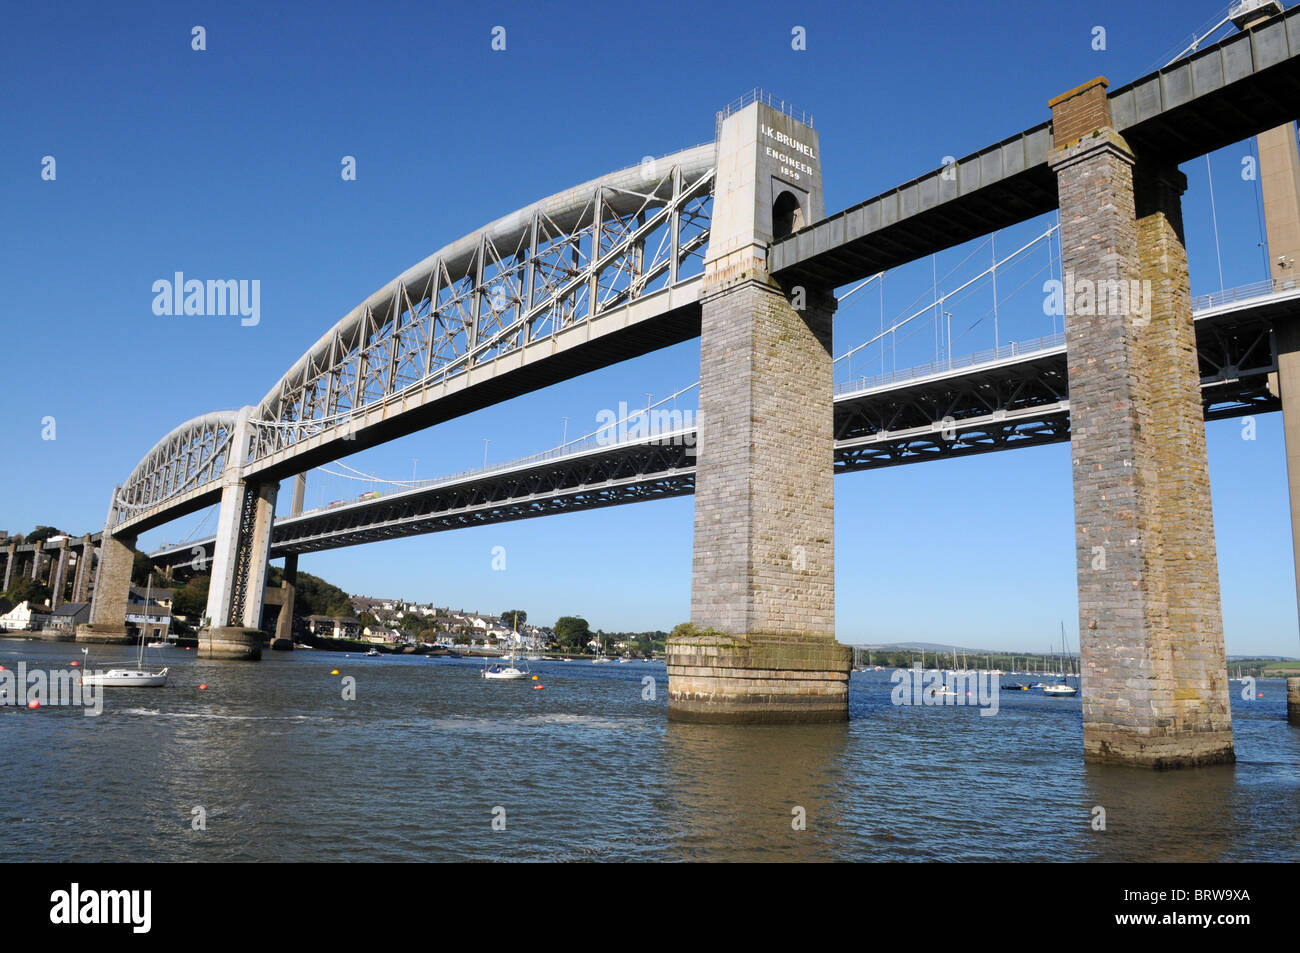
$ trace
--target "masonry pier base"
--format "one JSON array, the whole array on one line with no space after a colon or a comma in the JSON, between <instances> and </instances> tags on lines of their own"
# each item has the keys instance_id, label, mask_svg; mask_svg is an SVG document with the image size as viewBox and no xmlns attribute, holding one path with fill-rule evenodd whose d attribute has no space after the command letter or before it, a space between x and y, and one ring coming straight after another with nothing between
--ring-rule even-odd
<instances>
[{"instance_id":1,"label":"masonry pier base","mask_svg":"<svg viewBox=\"0 0 1300 953\"><path fill-rule=\"evenodd\" d=\"M852 662L852 649L823 636L701 634L670 639L667 646L667 664L670 683L668 715L671 721L724 724L777 724L843 722L848 720L848 683Z\"/></svg>"},{"instance_id":2,"label":"masonry pier base","mask_svg":"<svg viewBox=\"0 0 1300 953\"><path fill-rule=\"evenodd\" d=\"M87 623L76 626L75 642L79 643L102 644L135 644L138 640L136 636L126 630L123 625Z\"/></svg>"},{"instance_id":3,"label":"masonry pier base","mask_svg":"<svg viewBox=\"0 0 1300 953\"><path fill-rule=\"evenodd\" d=\"M1291 725L1300 726L1300 678L1290 676L1287 680L1287 700L1288 720Z\"/></svg>"},{"instance_id":4,"label":"masonry pier base","mask_svg":"<svg viewBox=\"0 0 1300 953\"><path fill-rule=\"evenodd\" d=\"M198 631L198 658L254 661L261 659L264 636L260 630L232 626L207 628Z\"/></svg>"}]
</instances>

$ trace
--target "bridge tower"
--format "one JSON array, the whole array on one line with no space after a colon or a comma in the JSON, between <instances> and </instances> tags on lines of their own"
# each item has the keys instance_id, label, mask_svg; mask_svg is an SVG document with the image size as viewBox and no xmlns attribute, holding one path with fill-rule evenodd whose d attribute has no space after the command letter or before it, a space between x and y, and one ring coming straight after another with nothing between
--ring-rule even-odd
<instances>
[{"instance_id":1,"label":"bridge tower","mask_svg":"<svg viewBox=\"0 0 1300 953\"><path fill-rule=\"evenodd\" d=\"M259 631L278 483L257 484L243 478L252 435L251 418L255 408L247 407L241 411L232 436L230 455L222 475L222 492L211 566L212 572L204 623L198 634L198 656L205 658L260 660L263 638Z\"/></svg>"},{"instance_id":2,"label":"bridge tower","mask_svg":"<svg viewBox=\"0 0 1300 953\"><path fill-rule=\"evenodd\" d=\"M700 451L697 462L691 619L695 632L670 639L667 650L670 719L702 722L798 722L846 720L851 650L834 638L832 324L835 301L831 288L783 287L767 272L766 250L772 240L824 217L819 138L810 125L759 100L719 116L716 138L717 174L701 303Z\"/></svg>"},{"instance_id":3,"label":"bridge tower","mask_svg":"<svg viewBox=\"0 0 1300 953\"><path fill-rule=\"evenodd\" d=\"M1232 762L1234 752L1199 374L1181 210L1186 178L1158 156L1137 156L1112 126L1106 80L1100 77L1053 100L1053 167L1058 180L1066 318L1080 625L1085 759L1159 767Z\"/></svg>"}]
</instances>

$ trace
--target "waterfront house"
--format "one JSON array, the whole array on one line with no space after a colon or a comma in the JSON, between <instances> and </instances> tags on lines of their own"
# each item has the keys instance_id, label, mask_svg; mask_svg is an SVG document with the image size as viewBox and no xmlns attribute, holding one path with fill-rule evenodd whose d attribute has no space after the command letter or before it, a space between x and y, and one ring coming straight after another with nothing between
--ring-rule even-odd
<instances>
[{"instance_id":1,"label":"waterfront house","mask_svg":"<svg viewBox=\"0 0 1300 953\"><path fill-rule=\"evenodd\" d=\"M0 628L9 631L28 631L44 629L48 624L50 619L50 610L45 606L31 606L28 601L24 600L7 613L0 616Z\"/></svg>"},{"instance_id":2,"label":"waterfront house","mask_svg":"<svg viewBox=\"0 0 1300 953\"><path fill-rule=\"evenodd\" d=\"M74 633L77 625L89 622L90 612L90 602L77 603L70 602L63 604L51 614L47 627L52 630L68 633Z\"/></svg>"}]
</instances>

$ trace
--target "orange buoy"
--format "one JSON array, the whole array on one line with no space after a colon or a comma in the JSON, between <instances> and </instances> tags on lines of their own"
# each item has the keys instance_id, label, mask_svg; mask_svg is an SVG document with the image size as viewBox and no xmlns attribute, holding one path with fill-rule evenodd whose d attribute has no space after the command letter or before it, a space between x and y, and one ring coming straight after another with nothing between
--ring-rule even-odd
<instances>
[{"instance_id":1,"label":"orange buoy","mask_svg":"<svg viewBox=\"0 0 1300 953\"><path fill-rule=\"evenodd\" d=\"M199 685L200 690L206 690L209 686L205 683Z\"/></svg>"},{"instance_id":2,"label":"orange buoy","mask_svg":"<svg viewBox=\"0 0 1300 953\"><path fill-rule=\"evenodd\" d=\"M339 670L337 669L333 669L330 674L332 675L336 675L340 674Z\"/></svg>"},{"instance_id":3,"label":"orange buoy","mask_svg":"<svg viewBox=\"0 0 1300 953\"><path fill-rule=\"evenodd\" d=\"M533 674L532 679L533 681L537 681L539 680L539 676Z\"/></svg>"},{"instance_id":4,"label":"orange buoy","mask_svg":"<svg viewBox=\"0 0 1300 953\"><path fill-rule=\"evenodd\" d=\"M1261 698L1265 696L1264 695L1262 692L1259 692L1257 697Z\"/></svg>"}]
</instances>

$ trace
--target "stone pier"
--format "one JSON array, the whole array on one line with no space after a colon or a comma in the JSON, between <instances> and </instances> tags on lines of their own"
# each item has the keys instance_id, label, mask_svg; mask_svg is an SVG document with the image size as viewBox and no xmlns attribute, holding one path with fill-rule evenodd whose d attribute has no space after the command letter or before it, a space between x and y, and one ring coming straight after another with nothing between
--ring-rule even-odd
<instances>
[{"instance_id":1,"label":"stone pier","mask_svg":"<svg viewBox=\"0 0 1300 953\"><path fill-rule=\"evenodd\" d=\"M126 620L132 571L134 563L136 537L132 535L114 536L113 529L118 523L118 494L121 488L116 486L100 545L100 558L91 606L90 621L77 627L76 642L129 644L133 639L127 629Z\"/></svg>"},{"instance_id":2,"label":"stone pier","mask_svg":"<svg viewBox=\"0 0 1300 953\"><path fill-rule=\"evenodd\" d=\"M67 571L71 552L68 546L68 539L63 539L60 543L59 551L51 589L51 609L57 609L63 604L67 583Z\"/></svg>"},{"instance_id":3,"label":"stone pier","mask_svg":"<svg viewBox=\"0 0 1300 953\"><path fill-rule=\"evenodd\" d=\"M18 561L17 542L11 542L8 547L4 574L2 591L6 591L10 588L15 577L15 569Z\"/></svg>"},{"instance_id":4,"label":"stone pier","mask_svg":"<svg viewBox=\"0 0 1300 953\"><path fill-rule=\"evenodd\" d=\"M1085 759L1162 768L1233 761L1234 756L1203 418L1180 204L1185 179L1156 156L1136 156L1111 126L1105 79L1099 78L1053 100L1054 168L1058 178L1063 269L1075 299L1065 302L1081 641Z\"/></svg>"},{"instance_id":5,"label":"stone pier","mask_svg":"<svg viewBox=\"0 0 1300 953\"><path fill-rule=\"evenodd\" d=\"M72 601L76 603L84 603L89 599L93 578L93 567L96 549L88 533L81 541L80 550L77 555L74 574Z\"/></svg>"},{"instance_id":6,"label":"stone pier","mask_svg":"<svg viewBox=\"0 0 1300 953\"><path fill-rule=\"evenodd\" d=\"M774 237L824 217L818 137L811 128L758 102L722 119L718 132L718 174L702 303L700 413L696 487L691 619L695 632L668 640L669 718L702 722L805 722L846 720L851 649L834 640L832 322L835 300L829 289L783 288L766 273L766 246Z\"/></svg>"},{"instance_id":7,"label":"stone pier","mask_svg":"<svg viewBox=\"0 0 1300 953\"><path fill-rule=\"evenodd\" d=\"M261 658L263 638L260 628L267 566L278 484L256 484L243 480L243 468L233 462L247 459L251 430L249 418L254 408L244 408L232 437L230 461L223 472L223 486L212 563L212 573L205 620L198 634L198 656L205 658L256 660Z\"/></svg>"}]
</instances>

